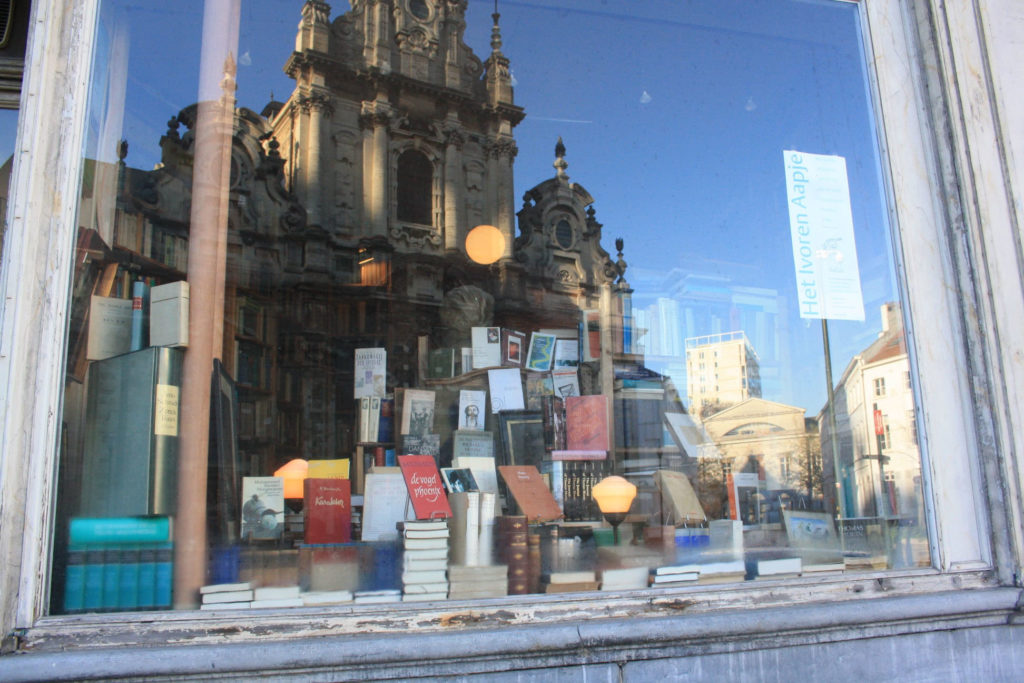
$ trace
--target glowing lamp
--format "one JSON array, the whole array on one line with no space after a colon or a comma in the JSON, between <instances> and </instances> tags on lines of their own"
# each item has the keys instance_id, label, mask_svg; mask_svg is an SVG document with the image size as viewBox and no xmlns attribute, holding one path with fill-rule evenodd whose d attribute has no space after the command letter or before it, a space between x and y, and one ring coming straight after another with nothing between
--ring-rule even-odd
<instances>
[{"instance_id":1,"label":"glowing lamp","mask_svg":"<svg viewBox=\"0 0 1024 683\"><path fill-rule=\"evenodd\" d=\"M284 479L284 498L289 499L302 499L304 496L304 480L306 479L308 470L308 462L302 459L293 459L274 472L274 477L279 477Z\"/></svg>"},{"instance_id":2,"label":"glowing lamp","mask_svg":"<svg viewBox=\"0 0 1024 683\"><path fill-rule=\"evenodd\" d=\"M485 265L494 263L504 254L505 246L505 237L497 227L489 225L478 225L468 233L465 245L467 254L474 262Z\"/></svg>"},{"instance_id":3,"label":"glowing lamp","mask_svg":"<svg viewBox=\"0 0 1024 683\"><path fill-rule=\"evenodd\" d=\"M592 496L597 503L600 510L613 529L613 536L614 544L618 546L618 525L625 520L637 492L636 486L620 476L609 476L602 480L592 488Z\"/></svg>"}]
</instances>

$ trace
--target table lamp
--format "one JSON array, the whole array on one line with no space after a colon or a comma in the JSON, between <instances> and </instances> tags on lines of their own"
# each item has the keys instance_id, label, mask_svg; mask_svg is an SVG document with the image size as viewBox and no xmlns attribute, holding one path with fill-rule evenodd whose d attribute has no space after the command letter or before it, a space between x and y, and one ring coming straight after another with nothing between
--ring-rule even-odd
<instances>
[{"instance_id":1,"label":"table lamp","mask_svg":"<svg viewBox=\"0 0 1024 683\"><path fill-rule=\"evenodd\" d=\"M636 486L622 477L613 475L605 478L593 487L592 495L604 517L613 528L613 541L616 546L619 542L618 527L625 519L637 492Z\"/></svg>"},{"instance_id":2,"label":"table lamp","mask_svg":"<svg viewBox=\"0 0 1024 683\"><path fill-rule=\"evenodd\" d=\"M303 499L304 495L304 481L307 477L308 467L307 461L302 459L293 459L274 472L274 476L284 479L284 499Z\"/></svg>"}]
</instances>

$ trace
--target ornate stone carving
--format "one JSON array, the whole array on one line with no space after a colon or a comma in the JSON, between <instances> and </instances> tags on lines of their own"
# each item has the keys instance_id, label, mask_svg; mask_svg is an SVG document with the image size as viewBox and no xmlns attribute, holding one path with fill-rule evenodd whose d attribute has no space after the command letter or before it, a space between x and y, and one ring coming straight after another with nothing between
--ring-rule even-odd
<instances>
[{"instance_id":1,"label":"ornate stone carving","mask_svg":"<svg viewBox=\"0 0 1024 683\"><path fill-rule=\"evenodd\" d=\"M331 8L328 4L317 0L307 0L302 9L303 22L308 25L321 24L321 25L329 23L330 12Z\"/></svg>"},{"instance_id":2,"label":"ornate stone carving","mask_svg":"<svg viewBox=\"0 0 1024 683\"><path fill-rule=\"evenodd\" d=\"M333 104L329 96L322 93L316 92L305 96L298 98L298 104L302 111L307 114L315 111L330 116L334 110Z\"/></svg>"},{"instance_id":3,"label":"ornate stone carving","mask_svg":"<svg viewBox=\"0 0 1024 683\"><path fill-rule=\"evenodd\" d=\"M437 249L441 247L442 241L440 231L435 227L404 224L390 226L389 236L397 241L403 241L409 246L420 250L429 249Z\"/></svg>"}]
</instances>

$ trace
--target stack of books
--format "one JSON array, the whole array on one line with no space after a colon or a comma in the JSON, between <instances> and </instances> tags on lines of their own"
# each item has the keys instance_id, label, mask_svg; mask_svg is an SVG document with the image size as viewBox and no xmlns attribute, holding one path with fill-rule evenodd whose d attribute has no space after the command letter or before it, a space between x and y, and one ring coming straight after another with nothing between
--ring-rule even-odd
<instances>
[{"instance_id":1,"label":"stack of books","mask_svg":"<svg viewBox=\"0 0 1024 683\"><path fill-rule=\"evenodd\" d=\"M504 597L508 594L508 567L503 565L479 566L449 565L448 569L449 591L448 598L453 599L466 599Z\"/></svg>"},{"instance_id":2,"label":"stack of books","mask_svg":"<svg viewBox=\"0 0 1024 683\"><path fill-rule=\"evenodd\" d=\"M650 582L652 586L661 587L669 587L683 585L697 582L699 578L700 566L695 564L687 564L683 565L663 566L651 570L651 575Z\"/></svg>"},{"instance_id":3,"label":"stack of books","mask_svg":"<svg viewBox=\"0 0 1024 683\"><path fill-rule=\"evenodd\" d=\"M110 518L73 518L70 523L67 569L65 580L64 609L66 613L167 609L171 607L173 556L171 521L166 515Z\"/></svg>"},{"instance_id":4,"label":"stack of books","mask_svg":"<svg viewBox=\"0 0 1024 683\"><path fill-rule=\"evenodd\" d=\"M301 594L301 598L304 606L320 606L340 604L352 602L354 598L353 592L348 590L337 590L333 591L322 591L306 592Z\"/></svg>"},{"instance_id":5,"label":"stack of books","mask_svg":"<svg viewBox=\"0 0 1024 683\"><path fill-rule=\"evenodd\" d=\"M802 562L800 558L796 557L792 558L766 559L757 561L757 579L778 579L800 577L802 570Z\"/></svg>"},{"instance_id":6,"label":"stack of books","mask_svg":"<svg viewBox=\"0 0 1024 683\"><path fill-rule=\"evenodd\" d=\"M629 590L646 588L648 584L649 569L645 566L629 567L604 569L601 573L601 581L600 590L607 591Z\"/></svg>"},{"instance_id":7,"label":"stack of books","mask_svg":"<svg viewBox=\"0 0 1024 683\"><path fill-rule=\"evenodd\" d=\"M529 593L529 586L530 564L528 542L528 529L526 517L522 515L508 515L498 517L496 523L496 545L498 549L499 561L507 567L507 575L508 579L507 594L512 595L520 595Z\"/></svg>"},{"instance_id":8,"label":"stack of books","mask_svg":"<svg viewBox=\"0 0 1024 683\"><path fill-rule=\"evenodd\" d=\"M700 564L700 570L698 579L698 583L703 584L713 584L739 582L745 580L746 570L745 563L741 560L733 560L731 561L704 563Z\"/></svg>"},{"instance_id":9,"label":"stack of books","mask_svg":"<svg viewBox=\"0 0 1024 683\"><path fill-rule=\"evenodd\" d=\"M541 584L544 592L551 593L589 591L597 590L599 584L595 571L581 570L579 571L567 571L553 572L541 577Z\"/></svg>"},{"instance_id":10,"label":"stack of books","mask_svg":"<svg viewBox=\"0 0 1024 683\"><path fill-rule=\"evenodd\" d=\"M435 520L408 520L402 524L404 547L402 579L402 601L424 601L443 600L448 597L448 561L449 531L447 519Z\"/></svg>"},{"instance_id":11,"label":"stack of books","mask_svg":"<svg viewBox=\"0 0 1024 683\"><path fill-rule=\"evenodd\" d=\"M398 589L381 589L379 590L364 590L355 592L353 598L354 603L359 604L371 604L400 602L403 598L402 591Z\"/></svg>"},{"instance_id":12,"label":"stack of books","mask_svg":"<svg viewBox=\"0 0 1024 683\"><path fill-rule=\"evenodd\" d=\"M249 609L254 595L252 584L248 582L216 584L200 587L201 603L200 610L222 610Z\"/></svg>"},{"instance_id":13,"label":"stack of books","mask_svg":"<svg viewBox=\"0 0 1024 683\"><path fill-rule=\"evenodd\" d=\"M271 586L254 588L252 601L250 607L254 609L265 608L302 607L304 603L300 594L300 589L298 585L289 586Z\"/></svg>"}]
</instances>

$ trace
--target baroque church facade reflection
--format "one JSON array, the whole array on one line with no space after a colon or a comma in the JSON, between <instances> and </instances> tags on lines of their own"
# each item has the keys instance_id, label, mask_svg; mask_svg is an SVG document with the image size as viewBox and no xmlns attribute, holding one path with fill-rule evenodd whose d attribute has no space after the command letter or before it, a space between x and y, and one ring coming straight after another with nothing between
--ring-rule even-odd
<instances>
[{"instance_id":1,"label":"baroque church facade reflection","mask_svg":"<svg viewBox=\"0 0 1024 683\"><path fill-rule=\"evenodd\" d=\"M341 458L355 446L355 408L352 393L354 350L378 346L388 349L388 387L414 386L422 377L424 347L469 345L443 316L455 290L485 299L489 316L475 321L519 330L576 328L582 310L612 311L611 292L623 295L624 261L617 264L603 247L590 193L568 179L565 147L557 141L554 176L527 191L517 212L512 170L517 149L513 130L526 114L514 101L508 59L503 55L498 13L494 13L489 55L482 61L464 41L466 1L352 2L350 11L332 19L329 5L312 0L303 5L294 50L283 67L296 86L285 102L271 101L260 111L232 105L230 176L223 362L240 390L239 445L252 470L268 470L292 458ZM183 280L188 246L197 104L174 114L161 141L161 163L151 171L129 168L126 147L116 170L97 165L97 175L117 175L117 197L112 229L104 230L97 212L85 212L82 227L107 232L116 257L127 267ZM500 259L492 265L476 264L465 253L466 234L476 225L495 225L505 239ZM234 102L234 64L226 64L222 97Z\"/></svg>"}]
</instances>

